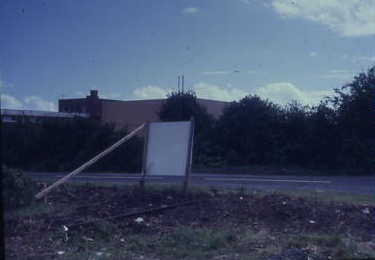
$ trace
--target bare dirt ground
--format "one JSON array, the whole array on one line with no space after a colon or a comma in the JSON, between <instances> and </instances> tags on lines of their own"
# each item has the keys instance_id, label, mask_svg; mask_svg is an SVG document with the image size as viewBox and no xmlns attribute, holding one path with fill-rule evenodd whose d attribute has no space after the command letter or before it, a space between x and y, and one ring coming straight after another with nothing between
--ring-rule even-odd
<instances>
[{"instance_id":1,"label":"bare dirt ground","mask_svg":"<svg viewBox=\"0 0 375 260\"><path fill-rule=\"evenodd\" d=\"M374 247L374 221L373 217L374 207L370 205L357 205L341 203L329 203L316 200L276 194L260 195L256 193L246 193L240 190L226 193L212 189L204 192L195 192L185 196L176 188L141 190L135 187L105 187L84 185L61 188L50 194L47 206L54 209L33 214L20 214L5 218L5 259L104 259L104 256L93 258L81 258L77 252L91 250L84 244L95 239L101 241L97 232L101 232L103 241L110 241L114 247L122 247L113 240L124 242L130 234L142 235L159 239L167 236L177 227L187 227L193 229L202 229L219 230L229 228L235 231L233 240L229 239L224 251L214 251L206 258L219 259L253 259L249 256L257 255L262 259L333 259L345 256L345 252L339 252L333 248L341 245L329 236L337 235L341 239L343 250L350 249L350 241L355 241L372 251ZM137 253L130 253L131 247L124 247L127 252L125 259L174 259L178 258L195 259L195 257L160 253L157 248L148 248L147 242L145 247ZM327 234L326 242L317 240L313 243L298 241L313 234ZM253 235L266 230L267 240L255 236L255 242L244 238L250 229ZM69 256L58 251L72 249ZM84 243L77 240L77 234L86 239ZM292 243L283 241L292 238L297 241ZM273 242L275 250L267 251ZM109 256L105 259L123 259ZM107 228L99 223L107 223ZM77 258L71 256L77 253Z\"/></svg>"}]
</instances>

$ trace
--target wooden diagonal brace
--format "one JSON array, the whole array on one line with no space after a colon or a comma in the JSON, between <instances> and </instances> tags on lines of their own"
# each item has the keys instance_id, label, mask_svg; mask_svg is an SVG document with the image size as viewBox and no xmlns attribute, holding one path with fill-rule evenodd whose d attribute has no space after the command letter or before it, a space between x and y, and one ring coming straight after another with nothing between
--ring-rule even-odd
<instances>
[{"instance_id":1,"label":"wooden diagonal brace","mask_svg":"<svg viewBox=\"0 0 375 260\"><path fill-rule=\"evenodd\" d=\"M50 192L76 175L85 169L93 164L100 159L108 154L135 135L140 131L142 130L145 125L146 124L143 124L140 126L132 132L121 139L114 144L97 155L70 173L37 194L35 196L36 199L39 199Z\"/></svg>"}]
</instances>

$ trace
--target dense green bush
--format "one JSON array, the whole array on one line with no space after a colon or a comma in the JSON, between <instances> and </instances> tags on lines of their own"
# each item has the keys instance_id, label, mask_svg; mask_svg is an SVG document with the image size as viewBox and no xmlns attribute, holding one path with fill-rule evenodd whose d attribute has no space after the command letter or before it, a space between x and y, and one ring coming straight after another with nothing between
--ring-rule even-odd
<instances>
[{"instance_id":1,"label":"dense green bush","mask_svg":"<svg viewBox=\"0 0 375 260\"><path fill-rule=\"evenodd\" d=\"M103 124L96 120L83 118L75 118L67 120L46 120L40 124L24 123L6 124L2 125L1 142L2 140L2 162L6 165L13 168L19 168L26 171L69 171L73 170L89 160L116 142L128 133L124 130L120 131L110 124ZM140 171L142 160L143 142L137 137L130 140L94 165L90 167L90 170L97 171Z\"/></svg>"},{"instance_id":2,"label":"dense green bush","mask_svg":"<svg viewBox=\"0 0 375 260\"><path fill-rule=\"evenodd\" d=\"M27 206L31 204L34 200L34 196L37 191L37 184L30 179L24 176L21 171L9 168L2 166L3 192L3 201L4 209L14 209Z\"/></svg>"}]
</instances>

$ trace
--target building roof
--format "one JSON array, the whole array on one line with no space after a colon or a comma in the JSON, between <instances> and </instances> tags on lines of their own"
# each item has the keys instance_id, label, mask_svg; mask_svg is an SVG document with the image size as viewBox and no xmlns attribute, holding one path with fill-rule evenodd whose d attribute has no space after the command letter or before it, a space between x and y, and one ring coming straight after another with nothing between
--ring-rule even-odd
<instances>
[{"instance_id":1,"label":"building roof","mask_svg":"<svg viewBox=\"0 0 375 260\"><path fill-rule=\"evenodd\" d=\"M7 109L1 109L1 115L4 116L18 116L39 117L45 117L66 118L72 118L76 116L83 117L89 117L89 115L85 113L71 113L61 112L47 111L27 110Z\"/></svg>"}]
</instances>

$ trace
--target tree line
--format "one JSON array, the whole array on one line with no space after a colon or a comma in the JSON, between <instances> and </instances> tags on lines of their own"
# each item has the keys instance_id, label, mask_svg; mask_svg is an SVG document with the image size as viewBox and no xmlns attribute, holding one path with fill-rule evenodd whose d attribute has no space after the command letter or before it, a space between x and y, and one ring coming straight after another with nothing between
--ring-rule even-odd
<instances>
[{"instance_id":1,"label":"tree line","mask_svg":"<svg viewBox=\"0 0 375 260\"><path fill-rule=\"evenodd\" d=\"M171 92L166 102L162 106L158 116L164 121L187 120L193 115L196 119L196 124L194 154L194 163L200 165L218 166L229 165L247 165L281 167L300 167L313 169L343 172L347 174L371 174L373 169L374 135L374 91L375 85L374 66L366 72L361 73L350 82L335 90L335 96L327 97L315 106L306 106L294 101L283 107L256 95L249 95L238 101L229 103L218 120L214 120L196 101L195 92Z\"/></svg>"},{"instance_id":2,"label":"tree line","mask_svg":"<svg viewBox=\"0 0 375 260\"><path fill-rule=\"evenodd\" d=\"M91 118L82 118L76 117L72 119L56 119L44 120L41 124L23 123L2 124L2 164L12 168L18 168L29 171L69 171L73 170L93 157L123 137L127 134L127 130L117 130L113 124L103 124L95 119ZM143 142L141 138L133 138L124 145L119 147L114 151L87 169L94 171L139 171L141 167Z\"/></svg>"},{"instance_id":3,"label":"tree line","mask_svg":"<svg viewBox=\"0 0 375 260\"><path fill-rule=\"evenodd\" d=\"M317 106L306 106L294 101L283 107L253 94L228 104L219 119L215 119L198 103L195 92L170 92L158 113L160 121L174 121L189 120L192 115L195 119L195 135L193 161L195 165L202 165L210 167L237 166L245 165L279 167L296 167L343 171L349 174L368 174L372 172L373 166L374 136L374 91L375 83L374 66L366 72L361 73L349 83L335 90L335 95L324 99ZM19 123L2 125L2 162L9 167L21 168L25 170L46 171L67 171L72 170L115 142L126 134L126 130L117 130L114 125L103 124L93 119L76 118L72 120L46 120L40 125ZM93 171L141 171L143 148L143 138L135 138L89 168Z\"/></svg>"}]
</instances>

